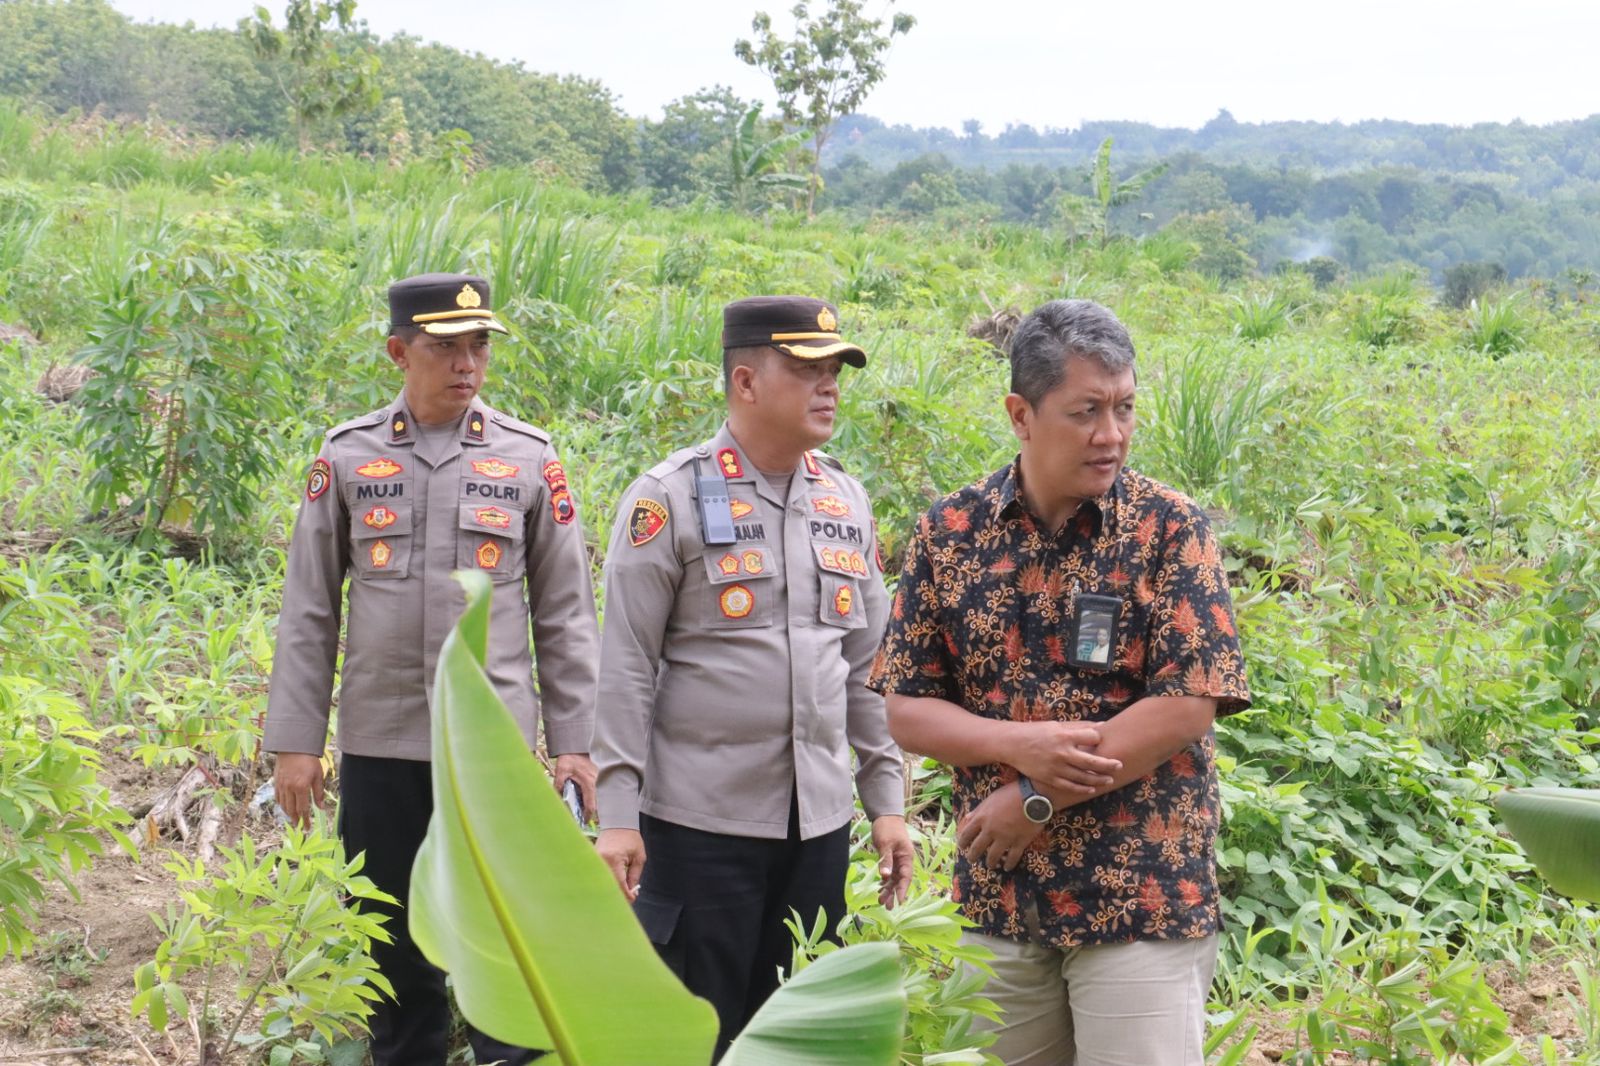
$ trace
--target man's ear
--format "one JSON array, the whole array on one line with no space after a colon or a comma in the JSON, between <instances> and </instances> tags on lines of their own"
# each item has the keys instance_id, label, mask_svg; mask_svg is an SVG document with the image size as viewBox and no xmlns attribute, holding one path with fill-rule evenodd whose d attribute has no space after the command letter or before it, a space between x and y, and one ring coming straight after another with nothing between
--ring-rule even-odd
<instances>
[{"instance_id":1,"label":"man's ear","mask_svg":"<svg viewBox=\"0 0 1600 1066\"><path fill-rule=\"evenodd\" d=\"M1031 421L1033 412L1031 406L1020 394L1010 393L1003 399L1012 430L1020 442L1029 440Z\"/></svg>"},{"instance_id":2,"label":"man's ear","mask_svg":"<svg viewBox=\"0 0 1600 1066\"><path fill-rule=\"evenodd\" d=\"M756 368L748 363L739 363L732 368L729 381L731 394L746 403L753 403L755 399L754 392L754 383L756 376Z\"/></svg>"},{"instance_id":3,"label":"man's ear","mask_svg":"<svg viewBox=\"0 0 1600 1066\"><path fill-rule=\"evenodd\" d=\"M386 353L396 366L403 370L407 369L407 345L399 337L391 335L387 338L386 347Z\"/></svg>"}]
</instances>

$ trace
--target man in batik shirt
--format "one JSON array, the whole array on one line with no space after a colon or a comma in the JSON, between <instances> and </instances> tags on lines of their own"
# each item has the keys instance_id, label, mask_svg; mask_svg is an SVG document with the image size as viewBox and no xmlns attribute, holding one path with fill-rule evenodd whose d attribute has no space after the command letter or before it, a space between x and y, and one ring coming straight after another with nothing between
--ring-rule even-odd
<instances>
[{"instance_id":1,"label":"man in batik shirt","mask_svg":"<svg viewBox=\"0 0 1600 1066\"><path fill-rule=\"evenodd\" d=\"M886 695L891 732L902 747L952 765L959 846L953 892L976 929L967 935L997 955L988 993L1005 1012L992 1051L1009 1066L1203 1066L1204 1009L1216 959L1219 922L1214 850L1219 811L1212 722L1247 706L1249 697L1225 574L1206 517L1188 497L1124 467L1134 425L1134 349L1125 329L1110 311L1087 300L1057 300L1024 320L1011 343L1012 390L1004 402L1021 449L1014 463L942 500L922 517L909 549L871 685Z\"/></svg>"}]
</instances>

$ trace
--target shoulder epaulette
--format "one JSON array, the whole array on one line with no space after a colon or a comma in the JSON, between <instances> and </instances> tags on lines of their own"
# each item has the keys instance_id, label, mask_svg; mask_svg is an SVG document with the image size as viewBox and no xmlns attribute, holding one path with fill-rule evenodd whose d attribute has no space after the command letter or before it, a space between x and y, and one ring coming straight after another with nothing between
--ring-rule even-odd
<instances>
[{"instance_id":1,"label":"shoulder epaulette","mask_svg":"<svg viewBox=\"0 0 1600 1066\"><path fill-rule=\"evenodd\" d=\"M496 424L508 429L533 438L543 443L549 444L551 437L547 432L531 424L504 413L496 410L491 413L491 420Z\"/></svg>"},{"instance_id":2,"label":"shoulder epaulette","mask_svg":"<svg viewBox=\"0 0 1600 1066\"><path fill-rule=\"evenodd\" d=\"M710 457L710 449L703 445L680 449L647 471L647 476L661 480L682 467L697 457L706 458Z\"/></svg>"},{"instance_id":3,"label":"shoulder epaulette","mask_svg":"<svg viewBox=\"0 0 1600 1066\"><path fill-rule=\"evenodd\" d=\"M830 466L839 471L844 472L844 468L841 462L836 458L827 453L813 449L810 453L822 462Z\"/></svg>"},{"instance_id":4,"label":"shoulder epaulette","mask_svg":"<svg viewBox=\"0 0 1600 1066\"><path fill-rule=\"evenodd\" d=\"M391 411L387 407L351 419L337 425L326 432L325 439L330 441L351 430L376 425L385 421Z\"/></svg>"}]
</instances>

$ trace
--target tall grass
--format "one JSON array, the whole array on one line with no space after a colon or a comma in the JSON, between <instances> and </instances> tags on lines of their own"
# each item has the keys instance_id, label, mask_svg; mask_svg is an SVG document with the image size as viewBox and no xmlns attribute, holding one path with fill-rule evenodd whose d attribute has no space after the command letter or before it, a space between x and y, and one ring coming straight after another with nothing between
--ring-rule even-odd
<instances>
[{"instance_id":1,"label":"tall grass","mask_svg":"<svg viewBox=\"0 0 1600 1066\"><path fill-rule=\"evenodd\" d=\"M1189 494L1202 497L1228 487L1239 475L1237 457L1245 443L1264 434L1267 416L1282 397L1282 387L1260 367L1244 367L1235 353L1199 346L1166 363L1158 380L1144 392L1147 398L1139 438L1154 460L1151 471Z\"/></svg>"},{"instance_id":2,"label":"tall grass","mask_svg":"<svg viewBox=\"0 0 1600 1066\"><path fill-rule=\"evenodd\" d=\"M1231 305L1230 312L1235 336L1250 342L1265 340L1284 332L1291 324L1298 308L1289 297L1282 294L1235 296L1230 298Z\"/></svg>"},{"instance_id":3,"label":"tall grass","mask_svg":"<svg viewBox=\"0 0 1600 1066\"><path fill-rule=\"evenodd\" d=\"M1522 312L1517 295L1514 294L1499 300L1472 301L1466 313L1464 342L1471 349L1497 358L1524 349L1533 328Z\"/></svg>"},{"instance_id":4,"label":"tall grass","mask_svg":"<svg viewBox=\"0 0 1600 1066\"><path fill-rule=\"evenodd\" d=\"M487 274L497 301L507 308L537 300L561 306L578 324L599 327L611 311L619 246L616 229L542 212L537 198L527 197L502 203L496 210L491 223Z\"/></svg>"}]
</instances>

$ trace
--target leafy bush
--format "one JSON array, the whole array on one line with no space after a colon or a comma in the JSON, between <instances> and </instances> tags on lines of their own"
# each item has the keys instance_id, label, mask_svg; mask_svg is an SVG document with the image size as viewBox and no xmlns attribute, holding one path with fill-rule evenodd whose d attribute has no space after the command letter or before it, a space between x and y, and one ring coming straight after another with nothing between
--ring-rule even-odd
<instances>
[{"instance_id":1,"label":"leafy bush","mask_svg":"<svg viewBox=\"0 0 1600 1066\"><path fill-rule=\"evenodd\" d=\"M1464 341L1472 350L1498 358L1520 350L1526 346L1532 330L1530 324L1523 314L1517 296L1512 295L1497 301L1473 300L1467 310Z\"/></svg>"}]
</instances>

